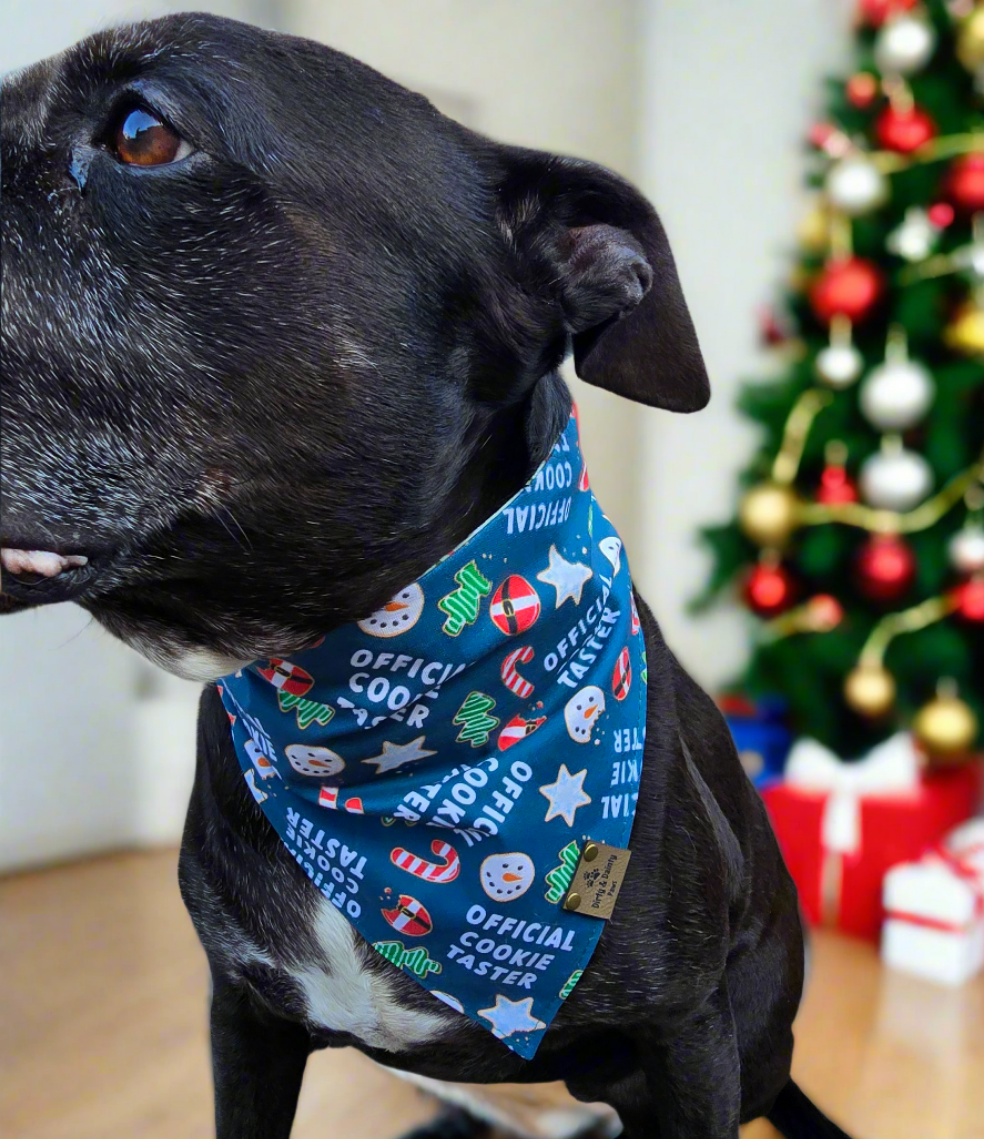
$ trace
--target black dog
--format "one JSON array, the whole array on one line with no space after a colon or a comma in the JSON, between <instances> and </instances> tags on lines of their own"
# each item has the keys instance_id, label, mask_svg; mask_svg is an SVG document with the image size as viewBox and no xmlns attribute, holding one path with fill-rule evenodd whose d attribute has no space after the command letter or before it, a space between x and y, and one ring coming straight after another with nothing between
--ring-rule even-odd
<instances>
[{"instance_id":1,"label":"black dog","mask_svg":"<svg viewBox=\"0 0 984 1139\"><path fill-rule=\"evenodd\" d=\"M617 176L590 164L497 145L440 116L427 101L324 46L194 14L104 32L2 84L3 609L74 599L119 637L176 674L207 681L259 657L289 653L339 624L363 618L416 578L524 484L568 419L571 398L555 370L571 347L583 379L648 405L693 412L708 400L707 377L663 229L648 202ZM802 993L803 943L796 898L759 800L743 774L722 717L666 649L651 613L640 603L650 676L645 766L626 885L587 974L557 1017L535 1060L527 1063L374 954L308 883L245 789L214 685L202 695L197 775L180 862L181 888L211 963L213 1051L219 1139L287 1137L307 1057L313 1048L355 1045L380 1062L432 1077L476 1082L565 1080L576 1097L613 1104L632 1139L736 1139L739 1123L766 1113L790 1136L841 1136L789 1081L793 1019Z\"/></svg>"}]
</instances>

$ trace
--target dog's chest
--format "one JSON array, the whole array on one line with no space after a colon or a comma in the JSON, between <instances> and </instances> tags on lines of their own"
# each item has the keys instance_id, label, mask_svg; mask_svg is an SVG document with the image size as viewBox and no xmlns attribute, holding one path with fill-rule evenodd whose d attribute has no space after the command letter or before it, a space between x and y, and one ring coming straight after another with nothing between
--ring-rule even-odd
<instances>
[{"instance_id":1,"label":"dog's chest","mask_svg":"<svg viewBox=\"0 0 984 1139\"><path fill-rule=\"evenodd\" d=\"M330 902L323 898L318 900L311 919L309 944L313 946L313 952L291 956L281 968L296 988L303 1004L304 1016L309 1028L351 1035L368 1048L399 1052L448 1034L451 1016L442 1012L439 1003L434 999L435 1012L417 1010L402 997L400 992L409 982L389 966L379 969L367 967L363 948L349 923ZM285 959L278 952L268 960Z\"/></svg>"}]
</instances>

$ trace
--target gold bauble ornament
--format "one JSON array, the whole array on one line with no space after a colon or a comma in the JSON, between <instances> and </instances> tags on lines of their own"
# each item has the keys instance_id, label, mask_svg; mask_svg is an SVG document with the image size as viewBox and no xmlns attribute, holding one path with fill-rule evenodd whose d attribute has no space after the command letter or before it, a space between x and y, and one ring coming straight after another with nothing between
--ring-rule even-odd
<instances>
[{"instance_id":1,"label":"gold bauble ornament","mask_svg":"<svg viewBox=\"0 0 984 1139\"><path fill-rule=\"evenodd\" d=\"M974 72L984 64L984 7L980 7L965 20L960 29L957 40L957 54L963 66L969 71Z\"/></svg>"},{"instance_id":2,"label":"gold bauble ornament","mask_svg":"<svg viewBox=\"0 0 984 1139\"><path fill-rule=\"evenodd\" d=\"M818 203L811 207L802 219L797 230L798 241L805 252L817 254L825 253L828 249L830 238L830 217L829 212L824 205Z\"/></svg>"},{"instance_id":3,"label":"gold bauble ornament","mask_svg":"<svg viewBox=\"0 0 984 1139\"><path fill-rule=\"evenodd\" d=\"M795 492L790 487L770 481L754 487L746 493L739 506L739 523L744 534L759 546L773 548L781 548L785 546L798 526L800 501Z\"/></svg>"},{"instance_id":4,"label":"gold bauble ornament","mask_svg":"<svg viewBox=\"0 0 984 1139\"><path fill-rule=\"evenodd\" d=\"M853 710L870 719L876 719L888 713L894 705L897 691L896 684L891 674L881 665L860 664L847 676L844 686L844 695L848 704Z\"/></svg>"},{"instance_id":5,"label":"gold bauble ornament","mask_svg":"<svg viewBox=\"0 0 984 1139\"><path fill-rule=\"evenodd\" d=\"M984 356L984 309L971 301L959 309L954 319L944 330L944 340L948 347L968 356Z\"/></svg>"},{"instance_id":6,"label":"gold bauble ornament","mask_svg":"<svg viewBox=\"0 0 984 1139\"><path fill-rule=\"evenodd\" d=\"M977 739L979 728L978 719L970 706L955 694L940 693L920 710L913 723L913 732L917 740L932 761L951 762L958 761L966 756Z\"/></svg>"}]
</instances>

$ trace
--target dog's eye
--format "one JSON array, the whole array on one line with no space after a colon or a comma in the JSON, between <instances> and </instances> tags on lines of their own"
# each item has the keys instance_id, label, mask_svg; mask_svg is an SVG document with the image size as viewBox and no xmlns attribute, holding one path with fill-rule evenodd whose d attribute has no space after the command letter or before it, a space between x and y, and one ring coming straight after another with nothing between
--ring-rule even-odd
<instances>
[{"instance_id":1,"label":"dog's eye","mask_svg":"<svg viewBox=\"0 0 984 1139\"><path fill-rule=\"evenodd\" d=\"M111 140L112 147L121 162L128 165L157 166L175 163L192 153L192 147L154 113L142 108L134 108L125 113L121 118Z\"/></svg>"}]
</instances>

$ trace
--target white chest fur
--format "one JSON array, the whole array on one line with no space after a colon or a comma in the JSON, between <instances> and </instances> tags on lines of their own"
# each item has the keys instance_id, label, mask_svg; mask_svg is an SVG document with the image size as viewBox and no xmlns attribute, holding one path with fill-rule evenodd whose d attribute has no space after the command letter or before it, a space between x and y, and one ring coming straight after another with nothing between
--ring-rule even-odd
<instances>
[{"instance_id":1,"label":"white chest fur","mask_svg":"<svg viewBox=\"0 0 984 1139\"><path fill-rule=\"evenodd\" d=\"M292 967L288 971L303 992L310 1023L330 1030L351 1033L367 1046L394 1052L438 1038L448 1030L449 1016L441 1013L438 1001L434 1001L437 1012L432 1014L405 1008L394 994L388 972L372 972L363 967L354 932L348 922L327 899L321 899L315 916L314 932L320 951L319 959Z\"/></svg>"}]
</instances>

